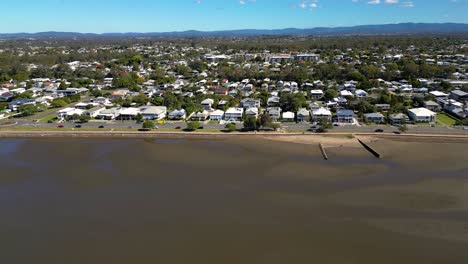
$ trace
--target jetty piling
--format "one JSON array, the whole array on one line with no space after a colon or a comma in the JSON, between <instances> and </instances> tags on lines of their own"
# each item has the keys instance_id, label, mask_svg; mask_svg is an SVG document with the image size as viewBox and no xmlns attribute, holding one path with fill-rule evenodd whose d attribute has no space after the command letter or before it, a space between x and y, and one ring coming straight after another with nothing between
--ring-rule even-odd
<instances>
[{"instance_id":1,"label":"jetty piling","mask_svg":"<svg viewBox=\"0 0 468 264\"><path fill-rule=\"evenodd\" d=\"M319 147L323 156L325 160L328 160L329 158L326 152L325 148L322 143L319 143Z\"/></svg>"},{"instance_id":2,"label":"jetty piling","mask_svg":"<svg viewBox=\"0 0 468 264\"><path fill-rule=\"evenodd\" d=\"M363 140L357 139L360 144L367 150L377 158L382 158L382 155L375 150L367 144L362 141Z\"/></svg>"}]
</instances>

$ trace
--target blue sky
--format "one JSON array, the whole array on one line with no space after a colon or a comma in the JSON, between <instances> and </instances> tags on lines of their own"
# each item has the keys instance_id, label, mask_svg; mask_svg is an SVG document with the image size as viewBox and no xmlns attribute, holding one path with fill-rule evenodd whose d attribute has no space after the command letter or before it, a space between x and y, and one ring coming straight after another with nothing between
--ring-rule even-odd
<instances>
[{"instance_id":1,"label":"blue sky","mask_svg":"<svg viewBox=\"0 0 468 264\"><path fill-rule=\"evenodd\" d=\"M0 33L22 32L63 31L102 33L105 32L158 32L192 30L267 29L276 29L292 27L300 28L348 26L368 24L381 24L405 22L455 22L468 23L468 0L309 0L1 0L2 15L0 25Z\"/></svg>"}]
</instances>

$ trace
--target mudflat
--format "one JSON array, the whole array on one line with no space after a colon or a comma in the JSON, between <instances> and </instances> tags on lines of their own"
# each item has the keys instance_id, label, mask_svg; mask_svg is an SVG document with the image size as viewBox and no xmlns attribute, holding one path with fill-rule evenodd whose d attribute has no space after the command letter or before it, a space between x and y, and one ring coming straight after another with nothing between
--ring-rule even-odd
<instances>
[{"instance_id":1,"label":"mudflat","mask_svg":"<svg viewBox=\"0 0 468 264\"><path fill-rule=\"evenodd\" d=\"M411 140L372 138L361 138L383 155L384 159L376 159L352 138L256 137L178 138L161 136L157 138L125 139L85 138L0 139L0 252L0 263L269 263L468 263L468 144L466 140ZM330 159L325 162L318 147L318 142L326 145Z\"/></svg>"}]
</instances>

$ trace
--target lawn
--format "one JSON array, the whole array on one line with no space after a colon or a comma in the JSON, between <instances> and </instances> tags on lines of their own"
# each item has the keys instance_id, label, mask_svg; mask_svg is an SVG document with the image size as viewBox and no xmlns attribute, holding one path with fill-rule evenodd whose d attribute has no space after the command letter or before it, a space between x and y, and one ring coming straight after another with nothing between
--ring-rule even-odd
<instances>
[{"instance_id":1,"label":"lawn","mask_svg":"<svg viewBox=\"0 0 468 264\"><path fill-rule=\"evenodd\" d=\"M437 122L438 122L445 125L450 126L456 125L455 124L457 120L446 114L442 113L437 115Z\"/></svg>"}]
</instances>

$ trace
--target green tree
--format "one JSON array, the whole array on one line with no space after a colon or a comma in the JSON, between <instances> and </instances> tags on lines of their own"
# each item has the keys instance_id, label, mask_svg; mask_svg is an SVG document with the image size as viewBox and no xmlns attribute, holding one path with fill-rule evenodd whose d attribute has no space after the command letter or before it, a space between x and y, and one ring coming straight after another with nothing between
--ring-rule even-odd
<instances>
[{"instance_id":1,"label":"green tree","mask_svg":"<svg viewBox=\"0 0 468 264\"><path fill-rule=\"evenodd\" d=\"M154 121L150 120L147 120L143 122L142 127L144 129L152 129L156 126L155 125Z\"/></svg>"},{"instance_id":2,"label":"green tree","mask_svg":"<svg viewBox=\"0 0 468 264\"><path fill-rule=\"evenodd\" d=\"M18 109L19 113L21 113L21 116L29 116L33 115L39 111L39 107L35 106L37 105L29 104L24 104L26 105L21 105Z\"/></svg>"},{"instance_id":3,"label":"green tree","mask_svg":"<svg viewBox=\"0 0 468 264\"><path fill-rule=\"evenodd\" d=\"M244 121L243 126L244 126L244 130L249 131L254 131L258 129L257 122L256 118L253 116L247 116Z\"/></svg>"},{"instance_id":4,"label":"green tree","mask_svg":"<svg viewBox=\"0 0 468 264\"><path fill-rule=\"evenodd\" d=\"M194 131L198 129L201 125L200 122L196 121L192 121L187 123L187 127L186 130L189 131Z\"/></svg>"},{"instance_id":5,"label":"green tree","mask_svg":"<svg viewBox=\"0 0 468 264\"><path fill-rule=\"evenodd\" d=\"M406 124L403 124L399 126L398 129L401 133L403 133L407 132L408 128Z\"/></svg>"},{"instance_id":6,"label":"green tree","mask_svg":"<svg viewBox=\"0 0 468 264\"><path fill-rule=\"evenodd\" d=\"M260 114L257 120L257 124L259 128L266 128L271 127L273 123L271 117L267 114Z\"/></svg>"},{"instance_id":7,"label":"green tree","mask_svg":"<svg viewBox=\"0 0 468 264\"><path fill-rule=\"evenodd\" d=\"M320 126L319 127L316 131L318 133L324 133L328 132L328 130L332 128L332 125L329 119L327 118L322 118L319 122Z\"/></svg>"},{"instance_id":8,"label":"green tree","mask_svg":"<svg viewBox=\"0 0 468 264\"><path fill-rule=\"evenodd\" d=\"M67 106L68 104L65 100L60 98L58 98L54 99L51 103L51 107L54 108L61 108Z\"/></svg>"},{"instance_id":9,"label":"green tree","mask_svg":"<svg viewBox=\"0 0 468 264\"><path fill-rule=\"evenodd\" d=\"M86 115L80 115L82 116L78 116L80 117L78 118L81 123L85 123L89 122L90 119L91 121L91 117Z\"/></svg>"},{"instance_id":10,"label":"green tree","mask_svg":"<svg viewBox=\"0 0 468 264\"><path fill-rule=\"evenodd\" d=\"M143 115L140 113L138 113L135 118L137 122L142 122L143 120Z\"/></svg>"},{"instance_id":11,"label":"green tree","mask_svg":"<svg viewBox=\"0 0 468 264\"><path fill-rule=\"evenodd\" d=\"M237 130L237 128L235 124L230 123L226 124L225 129L225 130L229 132L233 132Z\"/></svg>"}]
</instances>

